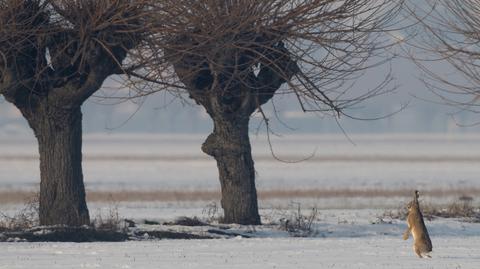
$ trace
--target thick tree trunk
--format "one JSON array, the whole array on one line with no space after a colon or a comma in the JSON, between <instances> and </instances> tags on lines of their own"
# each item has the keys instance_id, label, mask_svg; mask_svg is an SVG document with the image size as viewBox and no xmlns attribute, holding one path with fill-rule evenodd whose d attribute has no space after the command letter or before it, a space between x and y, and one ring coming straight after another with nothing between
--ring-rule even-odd
<instances>
[{"instance_id":1,"label":"thick tree trunk","mask_svg":"<svg viewBox=\"0 0 480 269\"><path fill-rule=\"evenodd\" d=\"M85 192L82 170L82 113L79 105L73 108L63 109L40 105L34 113L30 113L29 122L34 131L39 144L41 178L40 187L40 225L57 225L80 226L89 224L89 213L86 205Z\"/></svg>"},{"instance_id":2,"label":"thick tree trunk","mask_svg":"<svg viewBox=\"0 0 480 269\"><path fill-rule=\"evenodd\" d=\"M261 223L258 211L256 187L255 186L255 173L248 133L249 115L242 116L236 115L232 118L219 115L214 115L214 131L207 139L203 145L202 150L216 159L219 173L222 195L221 205L224 210L224 223L232 223L256 225Z\"/></svg>"}]
</instances>

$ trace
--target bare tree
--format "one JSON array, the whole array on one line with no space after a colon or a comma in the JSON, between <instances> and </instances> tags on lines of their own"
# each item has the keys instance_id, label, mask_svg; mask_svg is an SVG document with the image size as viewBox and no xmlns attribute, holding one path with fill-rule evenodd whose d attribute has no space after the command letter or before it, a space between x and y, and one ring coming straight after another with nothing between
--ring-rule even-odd
<instances>
[{"instance_id":1,"label":"bare tree","mask_svg":"<svg viewBox=\"0 0 480 269\"><path fill-rule=\"evenodd\" d=\"M378 64L382 61L370 62L389 41L382 37L383 31L390 27L403 1L338 0L165 0L158 4L158 18L163 22L156 30L156 39L149 53L137 56L151 61L151 67L136 75L145 81L161 83L160 89L184 89L195 102L204 107L214 123L214 129L202 146L203 151L216 159L219 172L222 191L221 203L224 210L224 221L228 223L259 224L260 220L258 210L254 166L249 139L249 119L256 110L263 115L268 126L268 121L261 107L278 94L291 94L297 97L299 104L304 111L334 112L339 115L344 114L344 109L380 93L391 78L380 79L378 88L351 93L353 81L366 69Z\"/></svg>"},{"instance_id":2,"label":"bare tree","mask_svg":"<svg viewBox=\"0 0 480 269\"><path fill-rule=\"evenodd\" d=\"M136 67L122 64L128 53L150 36L148 33L149 25L146 21L151 10L145 0L0 0L0 94L19 109L33 130L39 145L41 178L40 187L40 225L62 224L74 226L89 224L89 213L86 205L82 169L82 119L81 106L85 100L98 90L109 75L127 73Z\"/></svg>"},{"instance_id":3,"label":"bare tree","mask_svg":"<svg viewBox=\"0 0 480 269\"><path fill-rule=\"evenodd\" d=\"M416 39L411 40L408 45L413 47L410 54L417 64L426 74L425 84L438 96L443 103L474 112L479 113L480 87L480 0L442 0L438 1L426 0L417 2L410 6L409 11L418 22L419 32ZM435 68L438 63L446 63L455 70L454 74L450 71L439 70Z\"/></svg>"}]
</instances>

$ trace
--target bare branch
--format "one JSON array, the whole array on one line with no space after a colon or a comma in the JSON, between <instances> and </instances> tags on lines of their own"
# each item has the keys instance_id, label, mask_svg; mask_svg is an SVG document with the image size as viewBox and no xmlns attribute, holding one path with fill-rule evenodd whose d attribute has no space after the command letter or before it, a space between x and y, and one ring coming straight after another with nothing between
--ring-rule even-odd
<instances>
[{"instance_id":1,"label":"bare branch","mask_svg":"<svg viewBox=\"0 0 480 269\"><path fill-rule=\"evenodd\" d=\"M154 21L153 1L141 0L105 0L99 1L87 0L0 0L0 75L0 93L4 95L29 97L58 96L62 101L81 103L98 89L107 76L118 73L127 74L141 68L142 64L138 62L133 65L123 63L130 53L147 43L153 37L152 32Z\"/></svg>"},{"instance_id":2,"label":"bare branch","mask_svg":"<svg viewBox=\"0 0 480 269\"><path fill-rule=\"evenodd\" d=\"M410 8L410 12L420 23L424 34L411 44L418 52L411 57L427 76L424 84L445 104L450 105L473 111L478 111L480 91L479 89L480 81L480 0L448 0L435 1L425 0L426 8L418 5ZM457 71L453 74L447 74L434 69L437 63L446 63Z\"/></svg>"},{"instance_id":3,"label":"bare branch","mask_svg":"<svg viewBox=\"0 0 480 269\"><path fill-rule=\"evenodd\" d=\"M385 32L398 29L395 15L400 12L404 1L334 0L267 0L263 1L245 0L230 1L210 0L195 1L189 0L165 0L156 5L159 22L154 43L149 45L146 53L135 56L138 61L151 63L147 73L148 80L173 85L181 83L187 88L192 98L205 105L205 99L216 91L218 100L231 110L239 110L249 97L256 101L253 110L268 101L277 93L295 93L305 110L323 111L332 110L338 113L343 109L382 92L379 88L356 95L347 93L352 82L367 69L385 62L371 60L382 54L385 48L394 44ZM289 87L280 87L287 82Z\"/></svg>"}]
</instances>

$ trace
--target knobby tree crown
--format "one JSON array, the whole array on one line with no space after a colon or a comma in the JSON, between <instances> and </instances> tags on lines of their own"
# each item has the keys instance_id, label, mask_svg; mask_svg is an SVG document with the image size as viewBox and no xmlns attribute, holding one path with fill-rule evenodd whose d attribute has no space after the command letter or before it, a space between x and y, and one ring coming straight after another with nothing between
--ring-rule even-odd
<instances>
[{"instance_id":1,"label":"knobby tree crown","mask_svg":"<svg viewBox=\"0 0 480 269\"><path fill-rule=\"evenodd\" d=\"M99 89L104 80L110 75L127 73L136 66L126 66L123 62L130 50L144 42L149 36L150 17L149 2L140 0L37 0L0 0L0 93L8 100L20 106L35 106L38 100L48 96L49 100L56 100L59 107L80 104Z\"/></svg>"},{"instance_id":2,"label":"knobby tree crown","mask_svg":"<svg viewBox=\"0 0 480 269\"><path fill-rule=\"evenodd\" d=\"M379 82L379 86L356 95L350 93L352 81L368 68L384 62L378 58L370 62L386 47L393 43L384 33L395 24L395 16L401 9L403 1L333 0L267 0L263 1L245 0L206 0L198 1L188 0L172 1L166 0L157 4L159 25L154 43L150 45L150 53L141 54L142 61L151 63L151 67L144 70L138 77L157 84L157 89L186 89L191 97L209 110L212 103L222 105L223 111L231 113L245 110L250 113L272 98L274 94L294 94L304 111L335 111L342 114L344 109L379 93L390 80L389 75ZM279 87L288 82L288 87Z\"/></svg>"}]
</instances>

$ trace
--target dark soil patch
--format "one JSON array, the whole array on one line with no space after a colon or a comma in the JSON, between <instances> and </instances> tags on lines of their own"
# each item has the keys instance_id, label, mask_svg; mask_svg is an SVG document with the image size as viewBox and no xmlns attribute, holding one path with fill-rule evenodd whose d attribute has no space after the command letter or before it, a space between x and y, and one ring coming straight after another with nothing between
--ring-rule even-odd
<instances>
[{"instance_id":1,"label":"dark soil patch","mask_svg":"<svg viewBox=\"0 0 480 269\"><path fill-rule=\"evenodd\" d=\"M88 227L46 227L44 228L37 228L24 231L18 231L4 232L0 240L5 241L14 238L17 240L32 242L95 242L99 241L108 242L119 242L128 240L128 235L125 233L114 231L98 230Z\"/></svg>"},{"instance_id":2,"label":"dark soil patch","mask_svg":"<svg viewBox=\"0 0 480 269\"><path fill-rule=\"evenodd\" d=\"M246 238L251 238L251 236L239 233L227 231L212 229L211 229L207 231L209 232L209 233L221 235L226 235L231 237L240 236Z\"/></svg>"},{"instance_id":3,"label":"dark soil patch","mask_svg":"<svg viewBox=\"0 0 480 269\"><path fill-rule=\"evenodd\" d=\"M26 230L6 231L0 232L0 242L85 242L121 242L131 240L167 239L213 239L213 236L201 235L185 232L161 231L145 231L139 230L132 233L127 231L123 232L107 230L100 230L89 227L42 227Z\"/></svg>"},{"instance_id":4,"label":"dark soil patch","mask_svg":"<svg viewBox=\"0 0 480 269\"><path fill-rule=\"evenodd\" d=\"M172 225L187 226L191 227L198 226L207 226L208 224L199 220L198 218L194 217L195 218L184 217L180 217L171 222L166 222L162 224L167 225Z\"/></svg>"},{"instance_id":5,"label":"dark soil patch","mask_svg":"<svg viewBox=\"0 0 480 269\"><path fill-rule=\"evenodd\" d=\"M140 231L135 233L138 236L142 238L143 234L148 234L148 238L161 239L190 239L188 240L195 239L213 239L213 237L188 233L177 232L167 231Z\"/></svg>"},{"instance_id":6,"label":"dark soil patch","mask_svg":"<svg viewBox=\"0 0 480 269\"><path fill-rule=\"evenodd\" d=\"M159 225L161 224L157 221L146 220L145 219L144 224L149 225Z\"/></svg>"}]
</instances>

